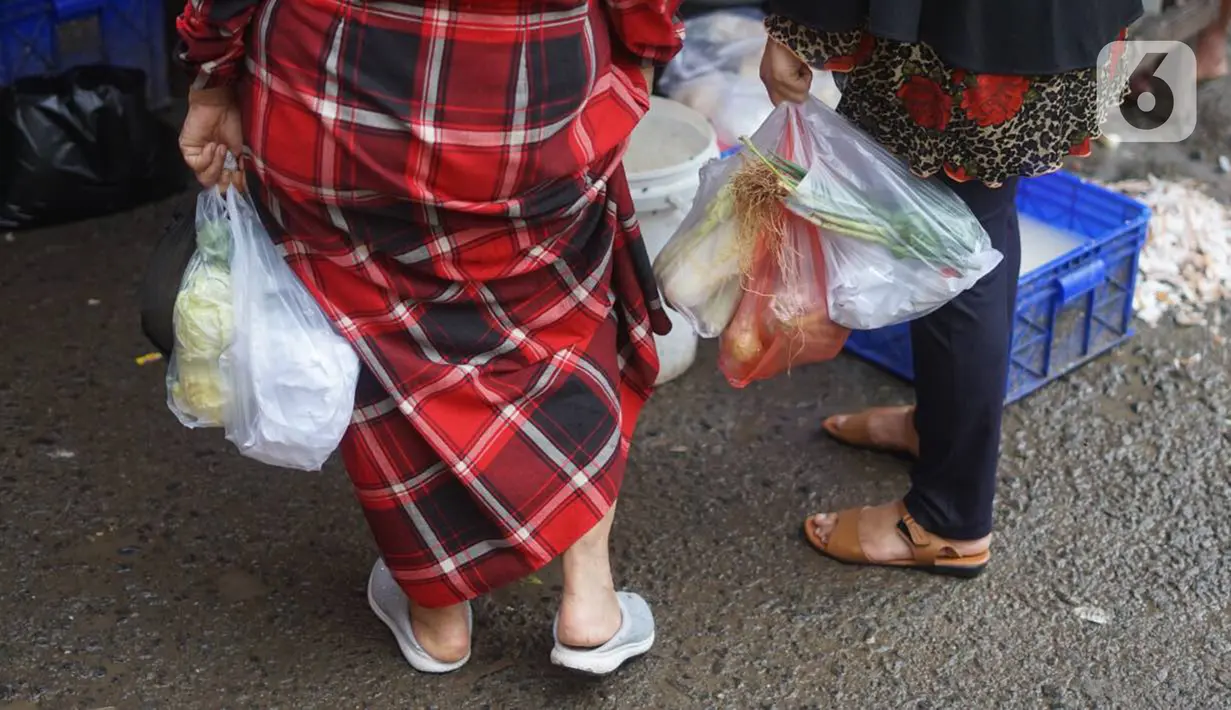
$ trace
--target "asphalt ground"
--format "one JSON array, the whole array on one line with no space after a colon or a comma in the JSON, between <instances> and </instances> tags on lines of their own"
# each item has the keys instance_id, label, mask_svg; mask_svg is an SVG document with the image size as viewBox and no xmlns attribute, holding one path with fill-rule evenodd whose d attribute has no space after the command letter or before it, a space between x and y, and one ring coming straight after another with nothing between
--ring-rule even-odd
<instances>
[{"instance_id":1,"label":"asphalt ground","mask_svg":"<svg viewBox=\"0 0 1231 710\"><path fill-rule=\"evenodd\" d=\"M905 491L907 463L894 458L847 449L817 435L822 415L865 405L909 401L909 386L849 356L737 392L723 382L709 347L686 376L662 388L643 418L614 536L619 583L647 595L659 620L659 640L651 655L604 682L577 680L549 666L548 655L558 576L554 568L479 603L473 662L456 675L428 679L407 668L382 624L367 610L363 586L375 552L340 467L312 475L270 469L236 456L216 433L183 430L165 407L162 364L135 363L148 349L135 323L134 287L172 201L110 218L15 236L0 243L0 291L5 305L0 376L0 693L0 708L475 708L1022 707L1211 708L1231 706L1231 463L1231 356L1210 331L1169 326L1141 332L1126 345L1014 406L1008 412L993 564L984 578L964 583L897 571L858 570L823 560L798 539L807 512L889 499Z\"/></svg>"}]
</instances>

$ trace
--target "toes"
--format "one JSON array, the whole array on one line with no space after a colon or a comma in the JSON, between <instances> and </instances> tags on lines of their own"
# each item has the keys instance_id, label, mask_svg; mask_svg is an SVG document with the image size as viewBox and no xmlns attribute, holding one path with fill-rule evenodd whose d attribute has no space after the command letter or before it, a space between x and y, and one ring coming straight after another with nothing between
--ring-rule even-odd
<instances>
[{"instance_id":1,"label":"toes","mask_svg":"<svg viewBox=\"0 0 1231 710\"><path fill-rule=\"evenodd\" d=\"M814 516L811 520L811 524L819 540L824 544L828 544L829 538L832 533L837 521L837 515L822 513Z\"/></svg>"}]
</instances>

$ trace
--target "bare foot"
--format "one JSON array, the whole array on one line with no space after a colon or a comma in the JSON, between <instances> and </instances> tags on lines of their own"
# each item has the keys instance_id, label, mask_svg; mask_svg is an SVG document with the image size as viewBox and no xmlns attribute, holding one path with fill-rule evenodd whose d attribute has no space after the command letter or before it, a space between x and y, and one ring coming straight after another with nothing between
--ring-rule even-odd
<instances>
[{"instance_id":1,"label":"bare foot","mask_svg":"<svg viewBox=\"0 0 1231 710\"><path fill-rule=\"evenodd\" d=\"M915 407L874 408L858 414L833 416L824 422L824 428L834 437L841 441L856 446L906 453L919 458L919 438L914 423Z\"/></svg>"},{"instance_id":2,"label":"bare foot","mask_svg":"<svg viewBox=\"0 0 1231 710\"><path fill-rule=\"evenodd\" d=\"M470 633L465 604L433 609L421 607L410 601L411 624L416 639L427 653L438 661L445 663L457 662L466 657L470 649Z\"/></svg>"},{"instance_id":3,"label":"bare foot","mask_svg":"<svg viewBox=\"0 0 1231 710\"><path fill-rule=\"evenodd\" d=\"M1198 37L1196 43L1197 69L1197 81L1203 81L1228 75L1227 40L1227 34L1225 29L1216 26L1212 26L1205 29Z\"/></svg>"},{"instance_id":4,"label":"bare foot","mask_svg":"<svg viewBox=\"0 0 1231 710\"><path fill-rule=\"evenodd\" d=\"M897 524L901 518L898 507L899 503L895 501L881 505L865 508L859 522L859 539L865 556L872 562L889 562L913 559L910 545L897 529ZM958 555L963 557L977 555L989 549L991 539L990 535L977 540L965 541L946 541ZM810 521L822 542L827 544L837 522L837 514L817 514Z\"/></svg>"}]
</instances>

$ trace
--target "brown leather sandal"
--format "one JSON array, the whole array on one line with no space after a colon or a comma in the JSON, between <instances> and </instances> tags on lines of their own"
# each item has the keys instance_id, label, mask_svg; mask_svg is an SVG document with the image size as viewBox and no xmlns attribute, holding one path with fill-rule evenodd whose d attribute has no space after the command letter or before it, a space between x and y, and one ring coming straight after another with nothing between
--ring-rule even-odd
<instances>
[{"instance_id":1,"label":"brown leather sandal","mask_svg":"<svg viewBox=\"0 0 1231 710\"><path fill-rule=\"evenodd\" d=\"M974 578L983 572L990 559L990 551L985 551L977 555L959 556L949 541L932 535L922 528L906 510L905 505L899 501L898 505L901 518L897 526L899 534L911 545L913 558L907 560L871 561L864 554L858 537L858 525L864 508L853 508L838 512L836 525L827 543L822 542L811 516L804 521L804 534L808 542L820 553L842 563L857 565L915 569L934 574L964 578Z\"/></svg>"},{"instance_id":2,"label":"brown leather sandal","mask_svg":"<svg viewBox=\"0 0 1231 710\"><path fill-rule=\"evenodd\" d=\"M864 449L898 454L913 458L918 458L918 443L914 447L884 446L874 441L870 432L870 421L872 417L880 415L904 416L914 412L914 406L901 406L899 407L885 407L869 409L856 414L832 416L823 421L822 426L828 435L840 442L853 447Z\"/></svg>"}]
</instances>

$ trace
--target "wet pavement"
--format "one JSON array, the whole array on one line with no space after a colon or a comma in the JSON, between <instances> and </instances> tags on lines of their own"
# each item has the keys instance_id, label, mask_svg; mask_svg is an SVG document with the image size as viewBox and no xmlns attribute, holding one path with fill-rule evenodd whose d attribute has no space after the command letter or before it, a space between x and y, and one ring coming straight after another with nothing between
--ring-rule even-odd
<instances>
[{"instance_id":1,"label":"wet pavement","mask_svg":"<svg viewBox=\"0 0 1231 710\"><path fill-rule=\"evenodd\" d=\"M375 553L343 472L335 465L318 475L273 470L237 457L217 433L184 431L165 408L162 365L135 364L148 349L137 327L134 293L145 260L172 203L116 217L0 240L0 334L0 710L131 708L1227 708L1231 699L1231 354L1209 331L1171 327L1141 331L1132 342L1009 409L992 568L978 581L958 582L911 573L847 568L819 558L798 539L799 524L809 511L889 500L905 491L906 462L847 449L816 435L821 415L866 405L908 401L908 386L848 356L739 392L724 385L709 347L687 376L664 387L644 417L614 534L618 582L646 594L659 618L659 641L651 655L605 681L577 680L549 666L550 624L559 577L554 568L479 603L473 661L456 675L434 679L409 671L382 624L367 610L363 586ZM1143 163L1130 157L1090 169L1141 171Z\"/></svg>"}]
</instances>

